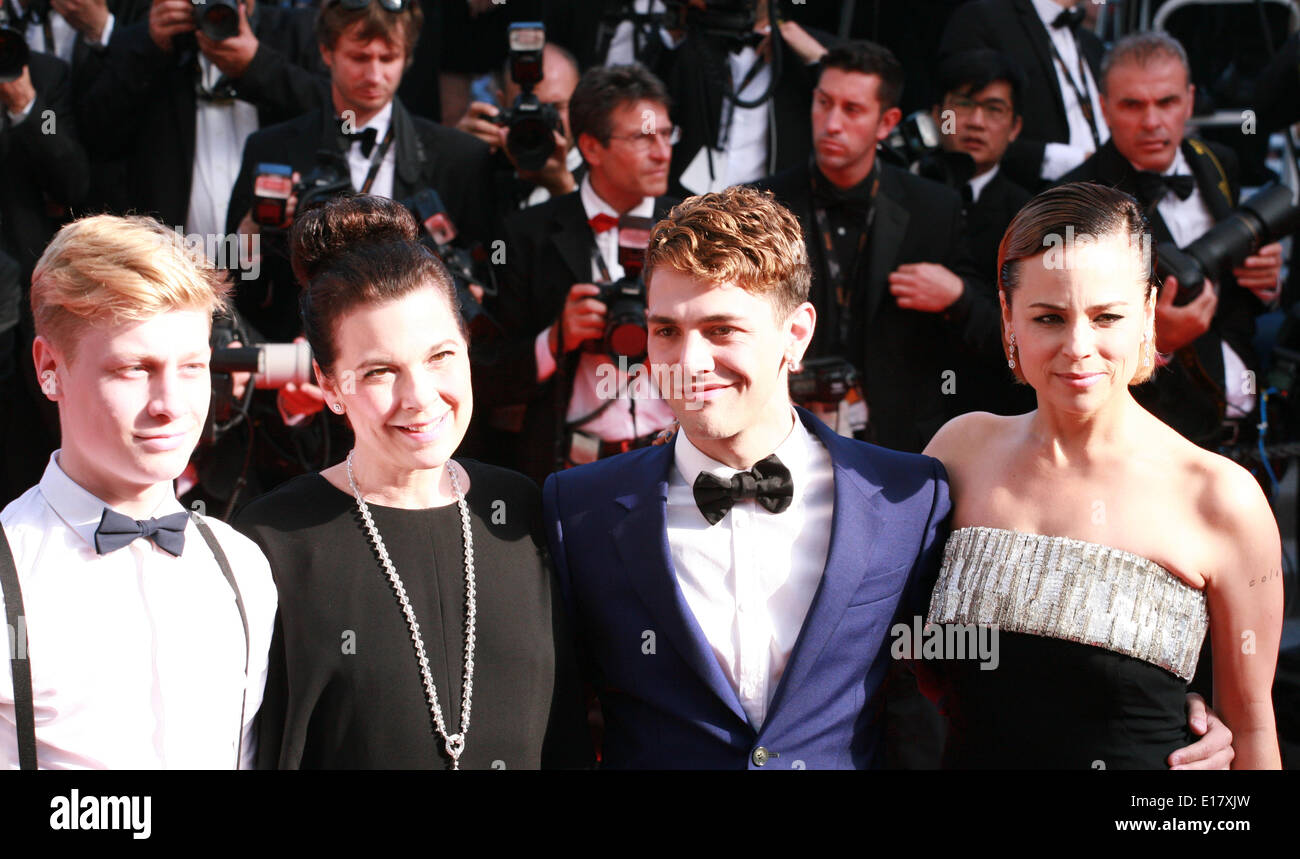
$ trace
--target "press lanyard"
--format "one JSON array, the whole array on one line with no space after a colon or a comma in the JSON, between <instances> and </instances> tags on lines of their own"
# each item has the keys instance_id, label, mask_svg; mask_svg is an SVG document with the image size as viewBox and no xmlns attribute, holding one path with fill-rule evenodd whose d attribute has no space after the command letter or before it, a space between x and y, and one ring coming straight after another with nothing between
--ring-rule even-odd
<instances>
[{"instance_id":1,"label":"press lanyard","mask_svg":"<svg viewBox=\"0 0 1300 859\"><path fill-rule=\"evenodd\" d=\"M394 135L393 127L391 123L380 146L376 148L371 157L369 169L363 185L358 191L362 194L368 194L374 182L384 158L392 143Z\"/></svg>"},{"instance_id":2,"label":"press lanyard","mask_svg":"<svg viewBox=\"0 0 1300 859\"><path fill-rule=\"evenodd\" d=\"M754 79L765 63L765 59L761 56L757 56L755 61L744 76L740 85L732 90L724 99L726 103L726 119L720 131L717 147L718 151L725 151L731 131L737 106L735 101ZM728 75L730 78L730 62L728 59Z\"/></svg>"},{"instance_id":3,"label":"press lanyard","mask_svg":"<svg viewBox=\"0 0 1300 859\"><path fill-rule=\"evenodd\" d=\"M1076 58L1078 62L1079 79L1083 87L1081 91L1062 56L1049 35L1049 46L1065 78L1074 94L1081 111L1087 123L1094 142L1094 149L1100 149L1101 142L1094 115L1093 106L1088 92L1086 71L1083 60L1082 51L1076 40Z\"/></svg>"},{"instance_id":4,"label":"press lanyard","mask_svg":"<svg viewBox=\"0 0 1300 859\"><path fill-rule=\"evenodd\" d=\"M852 282L856 276L874 220L875 212L874 201L879 185L879 163L873 165L870 195L871 202L863 228L859 236L853 262L847 277L834 249L832 230L826 210L821 206L814 206L814 214L821 239L831 286L834 292L839 317L838 321L839 349L844 349L849 342L851 335Z\"/></svg>"}]
</instances>

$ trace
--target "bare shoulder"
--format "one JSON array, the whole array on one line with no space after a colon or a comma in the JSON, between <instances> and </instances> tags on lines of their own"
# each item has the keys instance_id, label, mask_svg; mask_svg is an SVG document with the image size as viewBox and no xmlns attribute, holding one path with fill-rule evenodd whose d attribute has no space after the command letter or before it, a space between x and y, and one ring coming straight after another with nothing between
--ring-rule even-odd
<instances>
[{"instance_id":1,"label":"bare shoulder","mask_svg":"<svg viewBox=\"0 0 1300 859\"><path fill-rule=\"evenodd\" d=\"M939 459L950 470L959 469L973 456L987 456L991 442L1007 436L1026 419L1025 415L1007 417L986 412L972 412L957 416L946 423L936 434L924 450L925 454Z\"/></svg>"},{"instance_id":2,"label":"bare shoulder","mask_svg":"<svg viewBox=\"0 0 1300 859\"><path fill-rule=\"evenodd\" d=\"M1211 565L1210 575L1251 567L1256 563L1273 564L1280 549L1280 536L1273 511L1255 477L1244 468L1226 457L1203 449L1183 440L1188 450L1180 452L1185 459L1189 493L1199 521L1216 552L1219 563Z\"/></svg>"}]
</instances>

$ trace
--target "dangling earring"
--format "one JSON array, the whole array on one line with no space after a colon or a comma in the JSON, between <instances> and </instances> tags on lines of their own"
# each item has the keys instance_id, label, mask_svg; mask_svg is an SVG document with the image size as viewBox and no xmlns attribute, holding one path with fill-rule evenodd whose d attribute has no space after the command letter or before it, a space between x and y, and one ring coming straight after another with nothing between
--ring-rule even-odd
<instances>
[{"instance_id":1,"label":"dangling earring","mask_svg":"<svg viewBox=\"0 0 1300 859\"><path fill-rule=\"evenodd\" d=\"M1015 340L1014 331L1008 329L1009 352L1008 363L1008 367L1014 370L1016 365L1015 356Z\"/></svg>"},{"instance_id":2,"label":"dangling earring","mask_svg":"<svg viewBox=\"0 0 1300 859\"><path fill-rule=\"evenodd\" d=\"M1151 331L1144 332L1143 345L1143 366L1151 366L1154 362L1154 339Z\"/></svg>"}]
</instances>

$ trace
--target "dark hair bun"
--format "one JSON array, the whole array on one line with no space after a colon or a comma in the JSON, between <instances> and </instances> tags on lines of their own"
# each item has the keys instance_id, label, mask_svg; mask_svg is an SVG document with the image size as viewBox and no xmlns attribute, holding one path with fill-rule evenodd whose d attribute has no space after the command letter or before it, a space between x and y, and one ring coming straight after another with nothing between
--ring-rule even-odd
<instances>
[{"instance_id":1,"label":"dark hair bun","mask_svg":"<svg viewBox=\"0 0 1300 859\"><path fill-rule=\"evenodd\" d=\"M296 279L304 287L320 272L339 256L364 245L418 240L419 226L414 217L406 207L390 199L371 195L354 195L334 199L323 205L312 208L295 219L289 238L291 265Z\"/></svg>"}]
</instances>

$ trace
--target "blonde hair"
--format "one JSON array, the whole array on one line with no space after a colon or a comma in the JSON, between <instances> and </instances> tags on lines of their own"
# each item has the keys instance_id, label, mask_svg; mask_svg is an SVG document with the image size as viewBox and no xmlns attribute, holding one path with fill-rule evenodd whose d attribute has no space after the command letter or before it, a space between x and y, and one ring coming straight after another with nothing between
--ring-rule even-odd
<instances>
[{"instance_id":1,"label":"blonde hair","mask_svg":"<svg viewBox=\"0 0 1300 859\"><path fill-rule=\"evenodd\" d=\"M644 268L645 283L650 284L652 270L661 265L687 275L710 283L733 283L750 293L769 297L779 318L783 319L808 298L812 273L799 221L769 193L738 186L723 191L692 197L675 207L652 231Z\"/></svg>"},{"instance_id":2,"label":"blonde hair","mask_svg":"<svg viewBox=\"0 0 1300 859\"><path fill-rule=\"evenodd\" d=\"M183 236L149 217L96 215L67 224L57 233L37 263L32 277L31 302L36 331L72 358L79 332L89 326L144 320L171 310L198 310L210 315L225 308L230 289L224 272L215 269L199 248L188 247Z\"/></svg>"}]
</instances>

